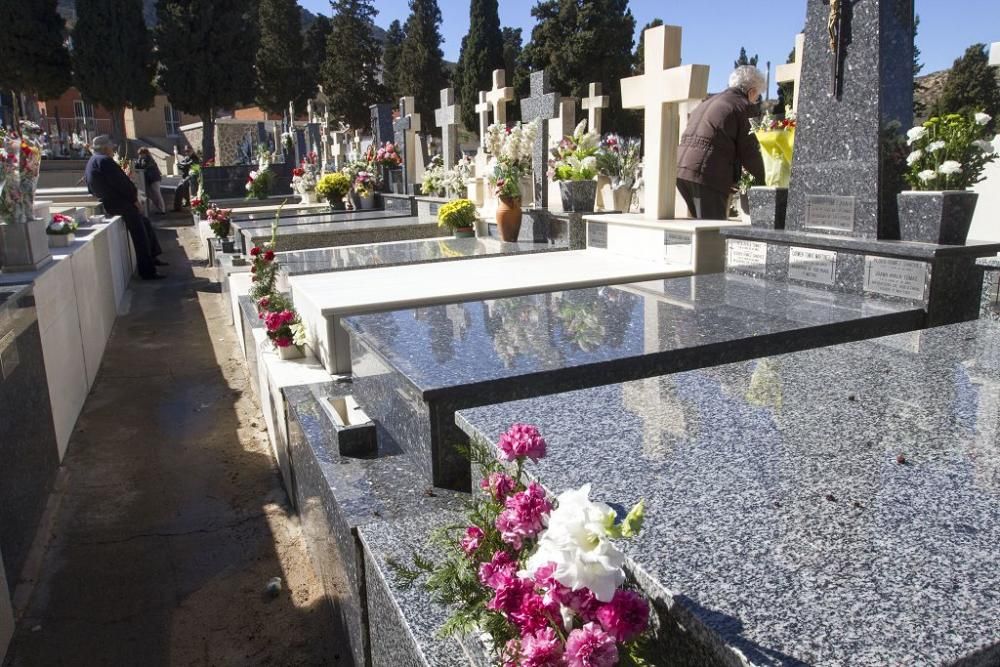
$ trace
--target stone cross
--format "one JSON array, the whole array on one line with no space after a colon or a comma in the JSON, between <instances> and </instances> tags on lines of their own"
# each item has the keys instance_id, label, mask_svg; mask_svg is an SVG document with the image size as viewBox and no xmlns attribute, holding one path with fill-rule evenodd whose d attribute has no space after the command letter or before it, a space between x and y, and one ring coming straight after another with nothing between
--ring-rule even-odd
<instances>
[{"instance_id":1,"label":"stone cross","mask_svg":"<svg viewBox=\"0 0 1000 667\"><path fill-rule=\"evenodd\" d=\"M356 157L360 159L361 152L362 138L360 130L355 130L353 134L352 143L352 149Z\"/></svg>"},{"instance_id":2,"label":"stone cross","mask_svg":"<svg viewBox=\"0 0 1000 667\"><path fill-rule=\"evenodd\" d=\"M562 97L559 104L559 111L557 117L548 121L549 131L549 144L550 150L558 145L566 136L572 136L577 122L576 117L576 105L577 99L572 97ZM553 180L548 182L548 205L551 210L562 211L559 183ZM546 156L548 160L551 153Z\"/></svg>"},{"instance_id":3,"label":"stone cross","mask_svg":"<svg viewBox=\"0 0 1000 667\"><path fill-rule=\"evenodd\" d=\"M1000 66L1000 42L996 42L991 45L990 53L989 64L995 66Z\"/></svg>"},{"instance_id":4,"label":"stone cross","mask_svg":"<svg viewBox=\"0 0 1000 667\"><path fill-rule=\"evenodd\" d=\"M453 87L440 90L441 107L435 111L435 119L437 127L441 128L442 134L442 152L444 169L449 170L453 168L458 147L458 138L457 123L460 116L460 105L455 103L455 96Z\"/></svg>"},{"instance_id":5,"label":"stone cross","mask_svg":"<svg viewBox=\"0 0 1000 667\"><path fill-rule=\"evenodd\" d=\"M410 180L416 173L416 157L419 146L415 135L421 130L421 121L420 114L412 112L415 107L415 102L413 96L407 96L400 99L399 112L399 117L393 124L396 146L403 159L403 182L407 192L410 192Z\"/></svg>"},{"instance_id":6,"label":"stone cross","mask_svg":"<svg viewBox=\"0 0 1000 667\"><path fill-rule=\"evenodd\" d=\"M335 170L343 167L344 149L345 134L341 132L332 132L330 136L332 140L331 151L331 157L333 161Z\"/></svg>"},{"instance_id":7,"label":"stone cross","mask_svg":"<svg viewBox=\"0 0 1000 667\"><path fill-rule=\"evenodd\" d=\"M530 73L530 97L521 100L521 109L522 121L528 123L539 120L532 161L533 171L534 206L545 208L548 203L547 173L548 169L547 158L549 150L549 130L548 121L558 116L560 105L561 94L551 92L549 77L546 69Z\"/></svg>"},{"instance_id":8,"label":"stone cross","mask_svg":"<svg viewBox=\"0 0 1000 667\"><path fill-rule=\"evenodd\" d=\"M779 65L776 69L776 80L779 84L784 83L792 83L794 87L794 93L791 108L793 111L797 111L798 107L805 39L805 34L801 33L796 36L795 40L794 63Z\"/></svg>"},{"instance_id":9,"label":"stone cross","mask_svg":"<svg viewBox=\"0 0 1000 667\"><path fill-rule=\"evenodd\" d=\"M493 113L493 121L495 124L506 125L507 121L506 110L507 103L513 101L515 92L513 87L506 87L506 77L505 70L501 69L493 70L493 89L487 93L487 102L491 105Z\"/></svg>"},{"instance_id":10,"label":"stone cross","mask_svg":"<svg viewBox=\"0 0 1000 667\"><path fill-rule=\"evenodd\" d=\"M374 104L370 106L372 125L373 140L376 146L383 146L393 135L392 104L382 103L384 104Z\"/></svg>"},{"instance_id":11,"label":"stone cross","mask_svg":"<svg viewBox=\"0 0 1000 667\"><path fill-rule=\"evenodd\" d=\"M603 109L610 107L610 96L606 95L602 95L602 84L598 82L589 83L589 96L582 99L582 109L588 111L588 129L599 134L602 132L602 123Z\"/></svg>"},{"instance_id":12,"label":"stone cross","mask_svg":"<svg viewBox=\"0 0 1000 667\"><path fill-rule=\"evenodd\" d=\"M623 108L644 109L644 169L643 173L645 218L656 220L666 219L674 213L676 197L676 151L679 140L679 103L700 99L707 95L709 67L704 65L681 66L681 28L674 26L658 26L645 31L644 74L621 80Z\"/></svg>"},{"instance_id":13,"label":"stone cross","mask_svg":"<svg viewBox=\"0 0 1000 667\"><path fill-rule=\"evenodd\" d=\"M479 102L475 108L479 118L479 135L480 141L479 145L481 150L485 148L485 139L490 120L490 105L487 99L488 92L484 91L479 91Z\"/></svg>"}]
</instances>

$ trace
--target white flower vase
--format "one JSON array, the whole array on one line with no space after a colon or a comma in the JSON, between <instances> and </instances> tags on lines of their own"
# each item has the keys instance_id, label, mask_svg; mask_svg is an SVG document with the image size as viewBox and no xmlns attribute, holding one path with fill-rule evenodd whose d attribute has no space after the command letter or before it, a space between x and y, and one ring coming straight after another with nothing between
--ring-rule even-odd
<instances>
[{"instance_id":1,"label":"white flower vase","mask_svg":"<svg viewBox=\"0 0 1000 667\"><path fill-rule=\"evenodd\" d=\"M7 272L28 272L37 270L52 260L46 231L47 223L46 219L37 219L21 223L14 223L0 224L0 270Z\"/></svg>"},{"instance_id":2,"label":"white flower vase","mask_svg":"<svg viewBox=\"0 0 1000 667\"><path fill-rule=\"evenodd\" d=\"M277 347L275 348L280 359L285 360L292 360L302 358L304 354L301 348L294 345L290 345L286 347Z\"/></svg>"},{"instance_id":3,"label":"white flower vase","mask_svg":"<svg viewBox=\"0 0 1000 667\"><path fill-rule=\"evenodd\" d=\"M75 240L75 236L72 232L68 234L48 234L48 244L50 248L65 248L72 244Z\"/></svg>"},{"instance_id":4,"label":"white flower vase","mask_svg":"<svg viewBox=\"0 0 1000 667\"><path fill-rule=\"evenodd\" d=\"M308 191L303 191L300 195L300 204L305 205L310 205L315 202L314 197L314 192Z\"/></svg>"}]
</instances>

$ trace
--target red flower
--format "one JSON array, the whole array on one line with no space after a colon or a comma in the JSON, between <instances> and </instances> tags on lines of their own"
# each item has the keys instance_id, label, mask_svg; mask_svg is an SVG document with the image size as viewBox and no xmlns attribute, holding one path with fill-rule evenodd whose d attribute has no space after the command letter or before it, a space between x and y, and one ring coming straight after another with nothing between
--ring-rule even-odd
<instances>
[{"instance_id":1,"label":"red flower","mask_svg":"<svg viewBox=\"0 0 1000 667\"><path fill-rule=\"evenodd\" d=\"M250 255L254 257L258 256L261 252L261 248L256 246L251 249L250 254Z\"/></svg>"},{"instance_id":2,"label":"red flower","mask_svg":"<svg viewBox=\"0 0 1000 667\"><path fill-rule=\"evenodd\" d=\"M268 262L269 262L273 261L275 254L273 250L267 250L264 255L264 260Z\"/></svg>"},{"instance_id":3,"label":"red flower","mask_svg":"<svg viewBox=\"0 0 1000 667\"><path fill-rule=\"evenodd\" d=\"M292 175L298 177L300 177L304 175L304 169L300 168L294 168L292 171Z\"/></svg>"}]
</instances>

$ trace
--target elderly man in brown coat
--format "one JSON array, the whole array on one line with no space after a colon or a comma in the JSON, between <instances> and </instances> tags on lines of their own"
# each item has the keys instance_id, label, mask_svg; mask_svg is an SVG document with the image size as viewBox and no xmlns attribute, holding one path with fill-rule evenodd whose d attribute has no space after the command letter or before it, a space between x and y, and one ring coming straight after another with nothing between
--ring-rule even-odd
<instances>
[{"instance_id":1,"label":"elderly man in brown coat","mask_svg":"<svg viewBox=\"0 0 1000 667\"><path fill-rule=\"evenodd\" d=\"M739 179L742 169L746 169L759 184L764 182L764 168L758 141L751 132L750 119L756 112L756 106L765 87L764 77L756 67L744 66L736 69L730 76L728 90L710 97L696 108L680 141L677 186L687 205L692 217L699 219L727 220L730 193Z\"/></svg>"}]
</instances>

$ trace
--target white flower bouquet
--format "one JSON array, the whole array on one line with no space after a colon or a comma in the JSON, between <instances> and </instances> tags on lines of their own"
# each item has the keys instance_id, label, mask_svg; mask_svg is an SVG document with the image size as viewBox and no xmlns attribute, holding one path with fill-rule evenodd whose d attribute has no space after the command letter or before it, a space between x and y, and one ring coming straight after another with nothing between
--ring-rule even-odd
<instances>
[{"instance_id":1,"label":"white flower bouquet","mask_svg":"<svg viewBox=\"0 0 1000 667\"><path fill-rule=\"evenodd\" d=\"M564 137L556 147L552 149L548 175L556 181L582 181L594 179L598 172L598 155L601 143L599 134L593 131L587 132L587 120L583 120L576 127L572 136Z\"/></svg>"},{"instance_id":2,"label":"white flower bouquet","mask_svg":"<svg viewBox=\"0 0 1000 667\"><path fill-rule=\"evenodd\" d=\"M518 199L522 198L521 187L521 179L531 171L533 150L538 130L538 120L528 124L518 123L512 127L499 124L491 125L487 130L485 140L486 150L491 156L491 166L489 180L497 196L503 198Z\"/></svg>"},{"instance_id":3,"label":"white flower bouquet","mask_svg":"<svg viewBox=\"0 0 1000 667\"><path fill-rule=\"evenodd\" d=\"M906 179L914 191L965 190L982 180L982 175L986 165L997 159L997 147L991 142L988 127L992 119L989 115L980 112L969 115L953 114L931 118L921 126L914 127L907 132L906 139L910 151L906 158Z\"/></svg>"}]
</instances>

